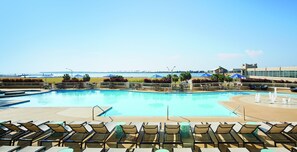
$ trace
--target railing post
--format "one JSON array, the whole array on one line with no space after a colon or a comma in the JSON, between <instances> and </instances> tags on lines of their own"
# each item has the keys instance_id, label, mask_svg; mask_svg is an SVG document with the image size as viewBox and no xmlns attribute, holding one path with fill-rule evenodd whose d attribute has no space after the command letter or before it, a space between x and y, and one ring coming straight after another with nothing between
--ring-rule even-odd
<instances>
[{"instance_id":1,"label":"railing post","mask_svg":"<svg viewBox=\"0 0 297 152\"><path fill-rule=\"evenodd\" d=\"M169 120L169 106L167 104L167 120Z\"/></svg>"},{"instance_id":2,"label":"railing post","mask_svg":"<svg viewBox=\"0 0 297 152\"><path fill-rule=\"evenodd\" d=\"M245 107L243 105L243 117L244 121L246 121L245 116Z\"/></svg>"},{"instance_id":3,"label":"railing post","mask_svg":"<svg viewBox=\"0 0 297 152\"><path fill-rule=\"evenodd\" d=\"M92 119L94 122L94 108L96 107L95 105L92 109Z\"/></svg>"}]
</instances>

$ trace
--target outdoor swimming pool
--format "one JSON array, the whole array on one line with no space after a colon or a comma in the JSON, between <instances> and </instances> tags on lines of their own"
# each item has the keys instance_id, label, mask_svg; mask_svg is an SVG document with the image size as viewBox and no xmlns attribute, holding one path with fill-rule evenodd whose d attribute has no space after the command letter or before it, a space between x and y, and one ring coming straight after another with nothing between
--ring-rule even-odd
<instances>
[{"instance_id":1,"label":"outdoor swimming pool","mask_svg":"<svg viewBox=\"0 0 297 152\"><path fill-rule=\"evenodd\" d=\"M188 94L190 93L151 93L137 92L113 90L76 90L70 91L67 90L63 91L53 91L48 93L12 98L15 99L23 99L30 100L30 102L16 105L12 107L91 107L95 105L104 106L110 106L113 108L102 116L166 116L166 111L168 105L169 107L169 112L170 116L237 116L218 102L223 101L228 101L232 97L238 95L246 95L253 94L250 92L220 92L198 93Z\"/></svg>"}]
</instances>

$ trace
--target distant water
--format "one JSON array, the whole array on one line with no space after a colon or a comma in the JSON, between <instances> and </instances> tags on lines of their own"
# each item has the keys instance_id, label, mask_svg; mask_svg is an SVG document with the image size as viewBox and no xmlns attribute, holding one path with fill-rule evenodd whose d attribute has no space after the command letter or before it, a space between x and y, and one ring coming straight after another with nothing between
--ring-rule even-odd
<instances>
[{"instance_id":1,"label":"distant water","mask_svg":"<svg viewBox=\"0 0 297 152\"><path fill-rule=\"evenodd\" d=\"M65 74L69 74L71 77L71 75L75 77L81 77L85 74L89 74L91 78L92 77L104 77L111 74L114 75L120 75L124 77L151 77L156 74L164 77L165 76L166 76L171 73L161 72L89 72L91 73L85 72L72 72L74 73L68 72L53 72L53 73L35 74L24 74L6 75L0 75L0 77L15 77L23 75L26 75L27 78L38 77L60 77L64 75ZM202 77L200 76L204 73L191 73L192 77ZM179 76L181 74L179 73L172 73Z\"/></svg>"},{"instance_id":2,"label":"distant water","mask_svg":"<svg viewBox=\"0 0 297 152\"><path fill-rule=\"evenodd\" d=\"M155 72L157 73L149 72L112 72L108 73L106 72L90 73L77 73L73 72L72 75L75 76L79 76L77 75L83 76L85 74L89 74L91 78L92 77L104 77L111 74L114 75L120 75L124 77L151 77L156 74L164 77L165 76L166 76L171 73L161 73ZM192 77L199 77L204 73L191 73ZM55 77L59 76L63 76L65 73L53 73L54 78ZM179 73L172 73L179 76L181 74ZM69 73L67 73L67 74L71 75L70 71Z\"/></svg>"}]
</instances>

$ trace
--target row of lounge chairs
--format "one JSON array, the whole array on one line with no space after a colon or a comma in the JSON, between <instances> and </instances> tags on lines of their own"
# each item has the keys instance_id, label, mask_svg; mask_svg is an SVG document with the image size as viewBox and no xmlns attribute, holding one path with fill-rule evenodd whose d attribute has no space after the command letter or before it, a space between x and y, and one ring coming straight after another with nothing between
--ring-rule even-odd
<instances>
[{"instance_id":1,"label":"row of lounge chairs","mask_svg":"<svg viewBox=\"0 0 297 152\"><path fill-rule=\"evenodd\" d=\"M183 145L182 137L190 134L193 139L193 149L195 149L195 145L204 144L205 146L210 145L217 147L224 144L233 144L240 147L240 144L237 139L238 137L242 143L244 148L248 144L257 144L266 149L266 146L263 140L258 137L257 131L260 130L267 135L267 137L273 141L275 147L278 144L291 144L296 146L297 138L297 123L259 122L252 124L244 124L237 122L190 122L186 129L179 123L165 123L163 128L161 123L148 122L150 123L135 122L127 123L109 122L105 123L101 122L78 122L78 121L69 123L52 121L53 122L45 121L31 121L14 123L10 121L1 121L0 132L0 145L12 146L17 145L23 148L29 146L36 142L38 146L46 146L47 149L52 146L53 143L57 144L53 146L67 146L71 143L77 143L82 150L92 144L101 145L102 149L107 149L105 145L109 142L108 140L114 133L116 137L116 146L128 144L133 146L142 148L143 145L154 145L160 148L169 145ZM186 132L188 133L183 135L182 132ZM51 143L49 147L47 143ZM163 136L161 137L161 131Z\"/></svg>"}]
</instances>

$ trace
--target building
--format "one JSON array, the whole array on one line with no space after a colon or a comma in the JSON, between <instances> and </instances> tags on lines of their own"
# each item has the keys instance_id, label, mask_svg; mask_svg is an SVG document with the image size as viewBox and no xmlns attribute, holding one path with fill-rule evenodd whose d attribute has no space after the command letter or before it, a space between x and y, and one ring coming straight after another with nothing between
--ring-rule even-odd
<instances>
[{"instance_id":1,"label":"building","mask_svg":"<svg viewBox=\"0 0 297 152\"><path fill-rule=\"evenodd\" d=\"M297 66L295 67L279 67L261 68L247 68L245 71L246 76L250 78L261 78L275 80L284 80L293 81L297 81Z\"/></svg>"},{"instance_id":2,"label":"building","mask_svg":"<svg viewBox=\"0 0 297 152\"><path fill-rule=\"evenodd\" d=\"M242 69L240 68L234 68L228 71L230 74L235 74L236 73L241 74L242 73Z\"/></svg>"},{"instance_id":3,"label":"building","mask_svg":"<svg viewBox=\"0 0 297 152\"><path fill-rule=\"evenodd\" d=\"M228 70L220 66L219 67L213 70L209 70L208 72L210 73L217 74L223 74L228 73Z\"/></svg>"}]
</instances>

